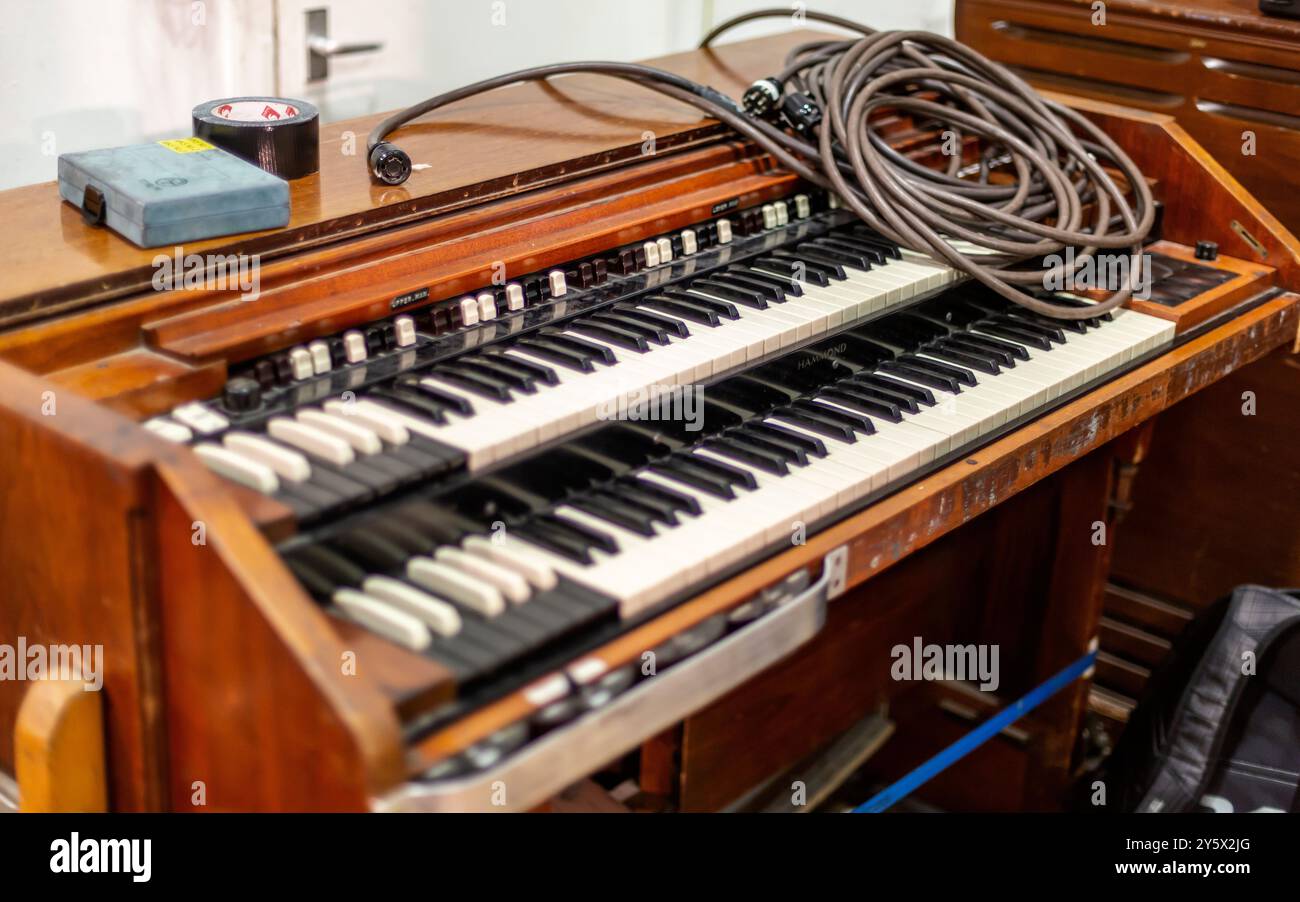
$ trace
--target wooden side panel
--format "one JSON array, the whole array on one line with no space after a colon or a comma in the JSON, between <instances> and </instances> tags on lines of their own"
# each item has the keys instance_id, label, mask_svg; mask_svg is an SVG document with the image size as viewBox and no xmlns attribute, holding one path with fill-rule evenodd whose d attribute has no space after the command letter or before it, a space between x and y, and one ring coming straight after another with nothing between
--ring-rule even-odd
<instances>
[{"instance_id":1,"label":"wooden side panel","mask_svg":"<svg viewBox=\"0 0 1300 902\"><path fill-rule=\"evenodd\" d=\"M309 600L269 546L227 496L223 482L188 459L161 464L155 488L157 565L169 761L168 806L173 810L366 810L370 796L402 779L402 748L395 713L366 673L368 662L334 636L323 613Z\"/></svg>"},{"instance_id":2,"label":"wooden side panel","mask_svg":"<svg viewBox=\"0 0 1300 902\"><path fill-rule=\"evenodd\" d=\"M159 681L154 654L147 546L147 448L134 424L46 381L0 363L0 510L0 642L4 643L101 645L106 742L110 768L109 794L113 808L127 811L155 808L162 802L161 713L156 703ZM0 767L13 771L15 718L28 683L4 680L0 685Z\"/></svg>"}]
</instances>

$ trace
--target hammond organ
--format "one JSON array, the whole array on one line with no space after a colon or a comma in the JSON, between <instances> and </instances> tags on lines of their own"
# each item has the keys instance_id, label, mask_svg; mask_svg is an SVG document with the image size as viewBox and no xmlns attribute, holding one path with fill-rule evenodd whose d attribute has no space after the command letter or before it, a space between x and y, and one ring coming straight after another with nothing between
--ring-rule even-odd
<instances>
[{"instance_id":1,"label":"hammond organ","mask_svg":"<svg viewBox=\"0 0 1300 902\"><path fill-rule=\"evenodd\" d=\"M1297 242L1166 117L1065 97L1133 154L1163 205L1150 297L1094 319L1057 322L1012 306L947 266L886 239L725 129L636 88L577 79L505 89L402 130L414 158L435 163L398 189L370 185L358 160L338 152L349 122L322 130L322 171L292 184L293 219L287 229L195 243L186 253L257 259L257 296L230 285L152 291L155 254L83 225L47 184L3 194L10 271L0 298L0 455L8 478L0 502L1 626L31 642L102 643L105 796L114 810L189 809L196 784L214 809L528 810L785 661L821 631L830 601L1232 369L1295 338ZM737 96L801 37L789 34L670 57L659 64ZM60 738L15 684L0 684L0 769L23 776L17 749L52 750ZM878 122L893 147L933 165L941 139L925 121L896 115ZM1197 241L1217 242L1218 255L1196 254Z\"/></svg>"}]
</instances>

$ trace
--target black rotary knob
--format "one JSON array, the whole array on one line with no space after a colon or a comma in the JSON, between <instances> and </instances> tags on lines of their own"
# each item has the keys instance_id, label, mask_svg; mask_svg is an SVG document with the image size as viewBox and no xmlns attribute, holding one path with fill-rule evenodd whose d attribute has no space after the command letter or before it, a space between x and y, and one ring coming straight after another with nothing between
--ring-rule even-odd
<instances>
[{"instance_id":1,"label":"black rotary knob","mask_svg":"<svg viewBox=\"0 0 1300 902\"><path fill-rule=\"evenodd\" d=\"M236 377L229 380L225 387L223 395L223 403L228 411L238 413L246 413L257 409L262 404L261 388L258 382L254 379L246 377Z\"/></svg>"},{"instance_id":2,"label":"black rotary knob","mask_svg":"<svg viewBox=\"0 0 1300 902\"><path fill-rule=\"evenodd\" d=\"M1216 242L1207 240L1198 240L1195 246L1195 257L1200 260L1213 261L1218 257L1218 246Z\"/></svg>"}]
</instances>

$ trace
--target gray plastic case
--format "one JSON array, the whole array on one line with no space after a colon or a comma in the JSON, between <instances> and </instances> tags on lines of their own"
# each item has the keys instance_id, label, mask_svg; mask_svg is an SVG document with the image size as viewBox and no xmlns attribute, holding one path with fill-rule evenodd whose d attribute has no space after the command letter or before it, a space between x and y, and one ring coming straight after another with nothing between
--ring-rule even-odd
<instances>
[{"instance_id":1,"label":"gray plastic case","mask_svg":"<svg viewBox=\"0 0 1300 902\"><path fill-rule=\"evenodd\" d=\"M61 198L82 209L88 185L104 195L104 224L141 247L155 247L212 237L286 226L290 216L288 183L229 153L194 137L163 142L66 154L58 158L58 181Z\"/></svg>"}]
</instances>

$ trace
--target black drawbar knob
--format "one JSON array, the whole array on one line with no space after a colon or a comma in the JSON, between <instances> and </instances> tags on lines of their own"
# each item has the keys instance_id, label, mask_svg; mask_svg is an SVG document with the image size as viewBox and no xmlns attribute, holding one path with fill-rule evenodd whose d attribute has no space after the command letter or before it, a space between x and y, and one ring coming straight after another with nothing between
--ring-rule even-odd
<instances>
[{"instance_id":1,"label":"black drawbar knob","mask_svg":"<svg viewBox=\"0 0 1300 902\"><path fill-rule=\"evenodd\" d=\"M270 173L286 179L296 179L319 170L319 112L313 105L299 100L270 97L238 97L214 100L196 106L193 111L193 134L254 164Z\"/></svg>"}]
</instances>

